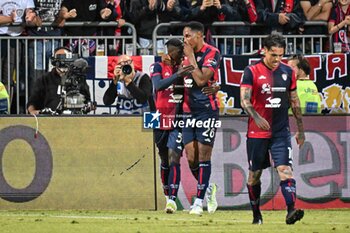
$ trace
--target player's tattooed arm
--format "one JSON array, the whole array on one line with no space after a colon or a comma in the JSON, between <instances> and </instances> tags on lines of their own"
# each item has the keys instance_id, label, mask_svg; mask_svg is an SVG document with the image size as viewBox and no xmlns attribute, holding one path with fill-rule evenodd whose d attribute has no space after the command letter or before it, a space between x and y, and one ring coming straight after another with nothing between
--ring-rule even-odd
<instances>
[{"instance_id":1,"label":"player's tattooed arm","mask_svg":"<svg viewBox=\"0 0 350 233\"><path fill-rule=\"evenodd\" d=\"M241 105L244 110L249 116L253 118L256 124L260 129L265 130L269 130L270 128L270 126L266 119L265 119L262 117L260 115L254 108L251 102L252 90L251 88L247 87L241 87L240 89Z\"/></svg>"},{"instance_id":2,"label":"player's tattooed arm","mask_svg":"<svg viewBox=\"0 0 350 233\"><path fill-rule=\"evenodd\" d=\"M299 98L298 98L296 90L290 92L290 103L293 114L296 120L298 131L296 134L296 139L299 146L301 146L304 144L305 138L304 129L302 119L302 115Z\"/></svg>"}]
</instances>

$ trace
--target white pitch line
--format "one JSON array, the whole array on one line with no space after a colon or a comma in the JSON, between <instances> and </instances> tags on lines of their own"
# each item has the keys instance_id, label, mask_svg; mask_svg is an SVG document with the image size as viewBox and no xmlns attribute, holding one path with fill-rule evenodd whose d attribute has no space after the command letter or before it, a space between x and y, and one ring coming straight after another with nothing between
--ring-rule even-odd
<instances>
[{"instance_id":1,"label":"white pitch line","mask_svg":"<svg viewBox=\"0 0 350 233\"><path fill-rule=\"evenodd\" d=\"M0 217L44 217L55 218L78 219L92 219L115 220L150 220L146 217L140 218L135 215L135 217L129 217L107 216L93 216L71 215L66 215L34 214L8 214L0 213ZM178 221L201 222L207 222L212 221L213 223L215 222L238 223L251 223L251 221L232 220L228 219L227 220L223 219L215 219L214 215L213 218L209 219L202 219L198 216L192 216L192 218L176 218L174 215L174 218L161 217L157 216L158 217L150 217L148 218L153 219L157 218L157 220L170 221L174 221L174 220ZM338 222L327 222L326 225L347 225L350 223ZM272 222L272 221L267 222L267 224L278 224L285 225L284 219L280 221L276 222L276 221ZM311 225L311 223L305 220L302 220L306 223Z\"/></svg>"}]
</instances>

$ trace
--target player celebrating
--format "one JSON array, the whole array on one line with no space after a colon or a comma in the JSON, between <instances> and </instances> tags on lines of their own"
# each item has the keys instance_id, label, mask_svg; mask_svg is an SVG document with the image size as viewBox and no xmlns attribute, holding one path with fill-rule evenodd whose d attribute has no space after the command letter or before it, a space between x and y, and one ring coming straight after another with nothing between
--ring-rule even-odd
<instances>
[{"instance_id":1,"label":"player celebrating","mask_svg":"<svg viewBox=\"0 0 350 233\"><path fill-rule=\"evenodd\" d=\"M253 211L253 224L262 224L263 220L259 207L260 196L261 192L261 183L260 178L262 174L262 170L270 166L269 152L270 152L274 165L279 175L281 190L287 206L286 224L293 224L297 221L303 218L304 211L300 209L295 209L296 191L296 183L293 178L292 167L292 158L291 137L288 118L288 109L290 104L296 121L298 130L296 138L300 148L303 145L305 140L300 105L296 90L296 79L295 74L291 67L280 62L284 54L285 44L285 39L279 34L270 34L264 41L264 45L265 57L255 64L246 67L241 81L240 94L242 107L249 116L247 136L247 150L249 166L249 174L247 187L249 192L250 203Z\"/></svg>"},{"instance_id":2,"label":"player celebrating","mask_svg":"<svg viewBox=\"0 0 350 233\"><path fill-rule=\"evenodd\" d=\"M205 87L211 86L211 82L215 82L218 77L218 71L220 59L220 55L218 49L204 42L203 36L204 32L204 26L198 22L190 22L183 28L184 44L184 53L187 59L183 63L192 65L195 68L189 77L185 79L185 97L183 106L185 118L199 122L204 122L209 119L217 121L219 113L215 94L207 96L201 91ZM211 158L216 130L215 125L208 128L196 126L187 126L183 128L183 140L189 164L192 172L197 178L197 195L191 210L190 214L202 215L203 211L203 199L207 190L207 197L208 213L214 213L217 207L217 202L215 197L216 189L216 185L212 184L208 188L211 171Z\"/></svg>"},{"instance_id":3,"label":"player celebrating","mask_svg":"<svg viewBox=\"0 0 350 233\"><path fill-rule=\"evenodd\" d=\"M183 148L182 141L182 136L181 129L172 127L172 122L177 121L177 115L181 114L184 91L183 77L187 75L192 71L194 67L190 65L186 67L180 67L183 59L183 43L179 39L173 38L166 42L168 53L162 57L162 62L157 62L151 66L151 76L155 92L156 109L161 113L161 128L154 131L155 141L158 148L161 161L161 178L162 180L164 193L167 199L167 203L165 209L166 213L174 213L177 208L175 200L176 200L180 181L180 159Z\"/></svg>"}]
</instances>

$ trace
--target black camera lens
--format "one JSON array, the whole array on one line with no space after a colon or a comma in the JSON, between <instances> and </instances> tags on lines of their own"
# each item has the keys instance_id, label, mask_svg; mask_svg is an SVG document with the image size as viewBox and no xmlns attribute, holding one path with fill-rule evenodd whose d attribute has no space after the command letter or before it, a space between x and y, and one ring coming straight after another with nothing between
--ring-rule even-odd
<instances>
[{"instance_id":1,"label":"black camera lens","mask_svg":"<svg viewBox=\"0 0 350 233\"><path fill-rule=\"evenodd\" d=\"M123 65L121 69L124 74L127 75L131 74L132 70L132 67L129 65L124 65L124 67Z\"/></svg>"}]
</instances>

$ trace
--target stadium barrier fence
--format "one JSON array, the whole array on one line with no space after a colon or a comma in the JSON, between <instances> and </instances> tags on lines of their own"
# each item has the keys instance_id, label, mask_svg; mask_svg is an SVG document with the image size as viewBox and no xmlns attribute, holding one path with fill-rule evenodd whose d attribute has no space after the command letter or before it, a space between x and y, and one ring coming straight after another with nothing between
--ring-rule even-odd
<instances>
[{"instance_id":1,"label":"stadium barrier fence","mask_svg":"<svg viewBox=\"0 0 350 233\"><path fill-rule=\"evenodd\" d=\"M240 21L234 22L227 21L225 22L214 22L210 25L214 30L211 35L215 46L220 49L222 54L226 55L251 54L255 53L263 47L262 44L263 40L266 36L266 34L260 35L253 33L254 28L263 27L263 24L252 23L252 24ZM329 48L329 51L332 51L332 43L325 45L325 43L332 41L331 36L322 34L318 35L312 34L302 34L298 35L294 34L286 34L285 36L287 44L291 44L292 48L290 52L296 53L309 54L321 53L326 52L325 48ZM153 55L158 55L159 51L163 51L164 49L158 47L164 43L159 43L159 41L175 37L182 38L182 34L163 35L158 32L163 28L171 28L175 30L184 26L184 22L175 21L167 23L161 23L157 25L153 31ZM251 34L247 35L224 35L216 34L215 30L224 27L251 27ZM305 27L319 26L327 27L327 22L321 21L305 21Z\"/></svg>"}]
</instances>

